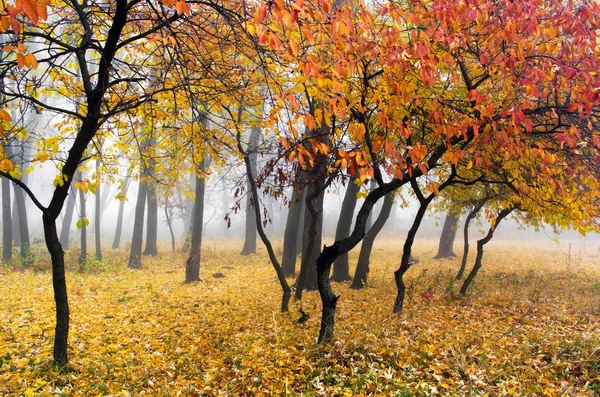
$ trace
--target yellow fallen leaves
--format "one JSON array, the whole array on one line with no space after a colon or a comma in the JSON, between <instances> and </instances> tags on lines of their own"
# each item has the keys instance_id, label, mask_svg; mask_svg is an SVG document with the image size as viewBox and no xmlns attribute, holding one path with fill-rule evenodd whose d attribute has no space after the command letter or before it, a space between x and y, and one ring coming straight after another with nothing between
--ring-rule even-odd
<instances>
[{"instance_id":1,"label":"yellow fallen leaves","mask_svg":"<svg viewBox=\"0 0 600 397\"><path fill-rule=\"evenodd\" d=\"M346 284L334 284L334 291L340 294L335 340L329 347L315 345L320 309L317 293L306 293L302 308L311 314L307 324L296 325L300 304L294 302L291 314L278 313L280 290L263 249L255 256L240 258L238 245L209 242L203 256L201 275L204 281L195 285L182 285L185 255L166 253L157 259L147 258L142 271L131 271L118 264L99 273L83 274L68 272L72 324L69 338L70 369L61 372L51 365L54 311L49 273L2 271L0 279L0 395L47 396L158 396L309 395L354 396L384 395L405 396L456 395L523 396L594 396L600 388L600 295L592 288L600 279L600 255L595 248L582 248L567 267L567 248L556 244L539 247L492 242L469 299L451 299L457 261L433 261L435 240L418 241L416 255L422 261L407 273L409 291L405 313L398 317L391 314L395 290L392 274L399 260L401 241L383 240L375 247L369 288L363 291L351 291ZM108 262L123 262L126 254L121 252ZM431 289L433 298L424 300L419 293ZM226 278L212 278L219 271Z\"/></svg>"}]
</instances>

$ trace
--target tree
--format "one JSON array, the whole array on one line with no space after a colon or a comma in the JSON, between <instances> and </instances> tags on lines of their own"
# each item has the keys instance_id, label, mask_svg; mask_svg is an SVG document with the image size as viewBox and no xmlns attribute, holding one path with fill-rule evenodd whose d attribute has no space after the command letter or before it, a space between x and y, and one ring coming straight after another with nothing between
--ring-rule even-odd
<instances>
[{"instance_id":1,"label":"tree","mask_svg":"<svg viewBox=\"0 0 600 397\"><path fill-rule=\"evenodd\" d=\"M335 123L329 147L335 151L336 161L327 165L329 175L346 170L363 181L372 177L378 186L369 193L357 215L354 229L348 237L323 248L317 261L319 289L323 306L319 341L332 338L337 299L331 288L329 275L333 261L357 245L365 235L366 221L374 205L381 197L422 176L428 177L440 165L456 164L463 159L470 161L468 167L487 168L490 143L497 142L507 168L524 158L552 154L541 146L534 149L528 137L558 136L571 149L586 134L589 146L597 150L600 140L592 138L593 110L598 100L598 92L589 89L597 83L595 50L598 25L595 17L600 9L594 2L583 4L574 12L567 4L530 2L519 4L478 0L475 5L436 0L432 6L416 2L398 3L388 2L377 7L362 5L344 6L334 12L330 4L303 4L310 12L304 14L285 4L262 4L256 11L252 30L262 44L299 69L298 89L315 94L315 100L326 105L320 114L302 113L288 123L280 138L289 159L305 163L317 154L306 151L292 126L298 119L309 127ZM291 85L278 99L292 113L301 111L307 103L299 103ZM304 42L310 43L312 48L300 47ZM528 189L524 182L517 189Z\"/></svg>"},{"instance_id":2,"label":"tree","mask_svg":"<svg viewBox=\"0 0 600 397\"><path fill-rule=\"evenodd\" d=\"M257 218L255 217L254 204L251 193L247 195L246 211L245 234L244 244L242 250L241 255L248 255L256 253L256 236L257 230L256 226ZM254 127L251 129L247 151L252 168L253 175L258 175L258 157L257 150L259 143L261 132L260 127ZM250 191L250 182L248 181L248 186L247 190Z\"/></svg>"},{"instance_id":3,"label":"tree","mask_svg":"<svg viewBox=\"0 0 600 397\"><path fill-rule=\"evenodd\" d=\"M9 54L0 60L3 77L12 76L16 84L11 87L3 87L3 104L21 101L35 106L38 110L63 115L67 121L62 130L55 132L36 155L37 164L55 156L59 162L50 204L43 205L29 188L12 171L12 164L4 163L0 170L0 175L12 180L27 193L42 214L46 244L52 260L54 294L56 306L56 321L54 351L54 360L61 365L67 364L67 344L69 324L69 309L65 278L64 253L57 234L56 223L68 194L75 173L89 145L103 127L117 115L135 108L165 89L161 81L155 79L150 90L141 84L148 79L148 65L155 58L146 56L137 44L177 21L183 13L177 15L167 7L176 5L169 2L157 13L152 1L134 1L118 0L114 3L92 1L81 4L74 2L62 6L59 10L52 7L53 14L46 23L37 25L39 20L47 20L45 2L28 0L9 9L5 4L0 6L1 33L5 34L8 30L21 35L14 36ZM70 106L56 106L45 98L51 94L63 98L82 98L81 105L75 109ZM27 51L28 46L42 40L44 47L37 54ZM63 66L69 61L76 61L78 68L76 74ZM4 122L11 122L11 118L3 109L0 115ZM42 78L32 71L36 67L42 67L45 71ZM63 155L59 151L60 143L70 150ZM144 48L153 52L158 46L156 42ZM119 62L113 62L118 51L120 55ZM75 75L80 75L80 83L76 83ZM71 134L75 138L66 140Z\"/></svg>"},{"instance_id":4,"label":"tree","mask_svg":"<svg viewBox=\"0 0 600 397\"><path fill-rule=\"evenodd\" d=\"M116 228L112 246L113 249L119 248L120 244L121 237L122 231L123 218L125 203L127 195L127 191L131 180L131 173L128 169L127 175L125 178L121 192L119 194L119 205L116 223Z\"/></svg>"},{"instance_id":5,"label":"tree","mask_svg":"<svg viewBox=\"0 0 600 397\"><path fill-rule=\"evenodd\" d=\"M458 224L460 217L460 213L457 213L454 209L450 208L447 213L444 222L440 238L438 252L435 257L437 259L445 258L456 257L456 254L454 253L453 246L456 234L458 228Z\"/></svg>"},{"instance_id":6,"label":"tree","mask_svg":"<svg viewBox=\"0 0 600 397\"><path fill-rule=\"evenodd\" d=\"M335 235L335 240L340 240L347 237L350 233L352 222L357 201L357 195L360 190L360 181L356 181L350 180L348 184L341 208ZM332 277L332 281L345 281L350 280L348 258L348 254L342 254L334 263L334 269Z\"/></svg>"},{"instance_id":7,"label":"tree","mask_svg":"<svg viewBox=\"0 0 600 397\"><path fill-rule=\"evenodd\" d=\"M289 210L284 234L283 251L283 255L281 267L283 272L286 277L290 277L295 275L295 268L297 256L300 251L301 240L299 238L302 222L302 212L305 202L305 188L301 181L293 185L293 193L289 205Z\"/></svg>"}]
</instances>

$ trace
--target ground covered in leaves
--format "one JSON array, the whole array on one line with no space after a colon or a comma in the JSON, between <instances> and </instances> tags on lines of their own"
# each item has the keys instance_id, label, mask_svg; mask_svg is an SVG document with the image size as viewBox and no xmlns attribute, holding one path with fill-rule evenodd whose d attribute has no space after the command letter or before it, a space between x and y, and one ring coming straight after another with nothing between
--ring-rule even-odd
<instances>
[{"instance_id":1,"label":"ground covered in leaves","mask_svg":"<svg viewBox=\"0 0 600 397\"><path fill-rule=\"evenodd\" d=\"M435 240L418 241L415 255L422 261L408 271L409 296L403 315L391 315L395 291L392 274L399 262L402 240L379 240L374 252L369 288L353 292L345 282L333 284L339 298L335 342L325 347L315 344L321 307L317 292L306 293L301 307L311 315L306 323L298 325L300 302L294 302L290 314L278 313L280 290L263 248L251 257L238 256L242 244L211 240L204 247L201 284L183 285L185 255L166 253L157 258L145 258L143 271L125 269L125 252L111 253L103 264L92 263L85 273L77 273L75 264L68 274L72 324L70 334L70 366L62 371L51 364L54 313L49 266L43 256L36 264L36 270L18 271L4 267L0 275L0 396L27 395L197 396L202 395L292 395L493 396L592 396L600 394L600 245L597 240L573 243L525 243L517 241L496 241L489 244L483 267L467 298L455 297L460 285L452 281L460 260L434 260ZM355 263L357 252L352 252L351 261Z\"/></svg>"}]
</instances>

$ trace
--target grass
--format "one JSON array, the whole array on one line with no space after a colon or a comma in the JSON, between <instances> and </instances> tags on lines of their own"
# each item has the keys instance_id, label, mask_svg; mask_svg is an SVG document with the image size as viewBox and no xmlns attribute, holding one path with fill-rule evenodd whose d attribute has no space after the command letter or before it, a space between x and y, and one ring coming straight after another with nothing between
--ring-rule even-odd
<instances>
[{"instance_id":1,"label":"grass","mask_svg":"<svg viewBox=\"0 0 600 397\"><path fill-rule=\"evenodd\" d=\"M361 291L350 290L348 283L334 283L334 291L340 295L334 343L324 347L316 344L321 305L317 293L306 293L302 303L293 302L290 314L278 313L280 289L264 249L249 257L238 256L242 243L212 240L206 244L201 271L202 283L183 285L185 255L164 251L159 258L144 258L144 270L126 270L126 253L106 251L104 264L95 263L84 273L77 272L76 253L69 253L68 286L72 320L69 340L70 368L62 371L51 364L54 313L50 278L45 257L32 270L18 271L4 267L0 274L0 395L113 395L185 396L210 395L283 395L498 396L592 396L600 394L600 295L597 291L600 280L600 252L589 243L568 252L567 244L494 241L486 251L483 266L467 298L455 297L460 284L452 281L461 259L434 261L436 240L418 240L414 254L422 261L407 272L409 293L403 314L391 314L395 293L393 274L400 260L402 240L379 240L373 254L369 288ZM307 323L296 325L300 306L311 315ZM419 294L431 288L435 295L427 300ZM358 252L350 253L351 264L356 262ZM225 278L211 277L220 272Z\"/></svg>"}]
</instances>

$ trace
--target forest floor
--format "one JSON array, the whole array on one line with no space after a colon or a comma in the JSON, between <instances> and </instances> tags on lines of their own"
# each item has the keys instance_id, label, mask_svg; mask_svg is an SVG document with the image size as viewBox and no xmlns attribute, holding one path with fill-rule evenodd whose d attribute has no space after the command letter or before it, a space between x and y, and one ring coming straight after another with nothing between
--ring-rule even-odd
<instances>
[{"instance_id":1,"label":"forest floor","mask_svg":"<svg viewBox=\"0 0 600 397\"><path fill-rule=\"evenodd\" d=\"M67 274L71 313L69 344L70 366L60 371L51 362L54 313L48 258L36 261L36 270L19 271L0 267L0 396L64 395L161 396L238 395L419 396L589 396L600 395L600 254L598 241L572 245L562 242L525 243L521 241L491 241L484 257L484 265L466 299L455 296L461 285L453 281L460 259L433 261L437 240L419 240L414 253L422 261L407 272L409 295L402 315L391 314L395 292L393 273L398 264L403 241L384 239L375 245L368 289L351 291L348 283L333 283L335 294L340 294L334 342L324 347L316 344L321 304L317 292L305 293L303 303L293 302L290 314L278 313L281 291L263 248L256 255L240 257L241 241L208 240L204 245L201 284L183 285L185 254L166 252L156 258L144 258L144 270L132 271L125 268L126 251L106 251L104 264L94 263L83 273L77 273L75 264ZM300 305L311 316L305 324L297 324ZM76 252L70 252L69 262L76 262ZM358 252L351 252L351 263L355 263Z\"/></svg>"}]
</instances>

